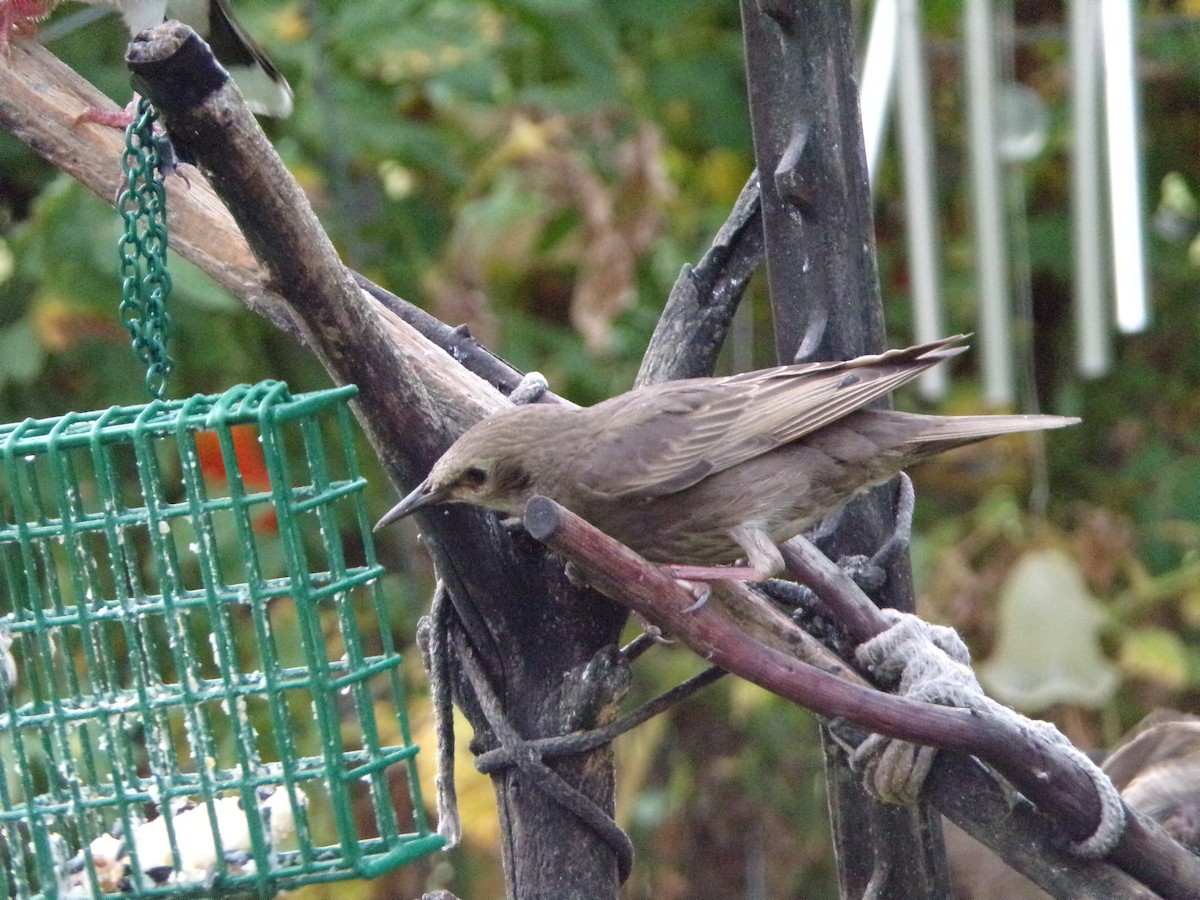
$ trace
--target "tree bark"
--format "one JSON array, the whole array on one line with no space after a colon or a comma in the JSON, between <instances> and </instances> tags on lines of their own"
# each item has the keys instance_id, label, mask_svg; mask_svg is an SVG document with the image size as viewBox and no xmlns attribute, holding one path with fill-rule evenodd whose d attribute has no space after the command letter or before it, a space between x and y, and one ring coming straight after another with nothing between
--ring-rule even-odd
<instances>
[{"instance_id":1,"label":"tree bark","mask_svg":"<svg viewBox=\"0 0 1200 900\"><path fill-rule=\"evenodd\" d=\"M887 342L875 260L874 226L854 67L856 58L849 2L820 0L741 0L752 125L762 201L767 268L779 362L845 359L886 350ZM830 736L823 732L831 821L843 898L858 898L869 892L893 898L942 897L949 891L939 817L923 803L916 812L898 811L871 799ZM889 539L896 521L895 483L878 487L845 507L834 530L819 542L832 559L872 555ZM881 606L913 611L910 563L906 554L897 554L885 567L885 580L872 598Z\"/></svg>"},{"instance_id":2,"label":"tree bark","mask_svg":"<svg viewBox=\"0 0 1200 900\"><path fill-rule=\"evenodd\" d=\"M460 432L506 403L500 394L415 333L397 316L388 316L342 264L295 181L291 178L229 81L201 94L195 85L209 85L207 48L188 29L167 23L132 43L128 60L137 85L154 104L179 152L197 165L231 213L264 270L263 284L283 300L307 345L336 381L359 386L356 413L385 468L402 493L415 485ZM419 515L423 536L458 617L455 626L499 703L499 720L471 692L458 656L451 659L458 699L484 749L508 740L551 736L601 723L580 718L580 709L602 714L614 704L611 681L589 681L585 674L596 655L617 640L626 612L599 595L568 583L560 565L525 535L512 535L491 512L455 505ZM524 898L604 897L617 895L620 851L516 767L493 774L503 824L505 868L509 896ZM614 809L612 750L606 746L581 755L547 762L555 776L610 817ZM601 693L579 701L588 690Z\"/></svg>"}]
</instances>

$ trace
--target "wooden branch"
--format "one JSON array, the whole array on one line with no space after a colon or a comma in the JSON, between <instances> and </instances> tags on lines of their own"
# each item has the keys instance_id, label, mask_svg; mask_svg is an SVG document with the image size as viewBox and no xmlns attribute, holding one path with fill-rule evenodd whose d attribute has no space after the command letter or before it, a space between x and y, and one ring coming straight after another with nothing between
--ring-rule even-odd
<instances>
[{"instance_id":1,"label":"wooden branch","mask_svg":"<svg viewBox=\"0 0 1200 900\"><path fill-rule=\"evenodd\" d=\"M339 261L306 201L231 84L209 77L210 58L182 55L191 31L167 24L145 34L131 46L131 61L173 138L185 147L208 182L193 176L191 189L173 178L167 188L171 245L255 310L298 337L319 357L335 380L359 385L356 412L387 471L402 492L410 489L462 429L505 403L499 393L417 332L395 311L363 291ZM492 514L459 505L419 515L427 546L448 589L457 627L465 631L487 669L511 723L523 736L536 737L589 726L563 702L562 691L602 648L616 642L627 613L595 593L573 587L537 543L521 535L515 541ZM110 129L73 123L87 108L113 106L39 46L16 42L9 62L0 60L0 124L111 203L116 196L122 139ZM506 770L493 778L504 821L503 848L510 896L617 896L613 851L556 802L526 789L517 774ZM613 776L611 747L552 763L554 769L603 808L613 808ZM489 727L456 675L457 700L481 736ZM555 640L545 641L545 628L554 628Z\"/></svg>"},{"instance_id":2,"label":"wooden branch","mask_svg":"<svg viewBox=\"0 0 1200 900\"><path fill-rule=\"evenodd\" d=\"M759 183L776 356L779 363L844 359L886 350L887 342L877 274L872 206L859 113L851 3L820 0L740 0L750 113ZM833 842L842 894L855 897L882 891L895 900L917 900L948 892L942 840L933 840L939 820L927 811L913 816L911 823L898 822L867 793L823 734ZM837 525L819 544L832 559L858 555L869 557L887 540L896 523L895 484L877 487L852 501L840 512ZM872 597L878 605L912 611L914 607L908 554L896 554L885 568L885 578Z\"/></svg>"},{"instance_id":3,"label":"wooden branch","mask_svg":"<svg viewBox=\"0 0 1200 900\"><path fill-rule=\"evenodd\" d=\"M755 642L790 656L848 683L857 685L874 692L874 688L855 670L836 654L802 628L774 604L761 594L749 589L743 582L727 581L713 584L709 603L728 625Z\"/></svg>"},{"instance_id":4,"label":"wooden branch","mask_svg":"<svg viewBox=\"0 0 1200 900\"><path fill-rule=\"evenodd\" d=\"M997 744L997 737L983 723L984 717L966 710L935 706L884 693L868 686L859 678L842 680L842 671L823 670L786 653L775 640L770 646L753 635L776 629L801 630L781 615L773 621L760 621L757 628L748 628L745 621L755 614L742 612L736 625L726 616L721 582L714 584L713 597L699 609L692 609L696 599L669 575L547 497L533 497L526 505L524 521L529 534L580 567L594 588L626 605L710 662L789 699L829 719L846 718L874 732L910 741L972 752ZM1094 820L1077 824L1073 831L1077 840L1090 835Z\"/></svg>"},{"instance_id":5,"label":"wooden branch","mask_svg":"<svg viewBox=\"0 0 1200 900\"><path fill-rule=\"evenodd\" d=\"M114 103L38 43L15 41L7 65L0 61L0 125L52 164L73 177L107 203L113 204L122 188L120 161L124 148L124 137L114 128L76 120L91 109L119 113ZM196 265L231 294L278 327L307 343L303 327L282 293L274 287L268 270L256 259L229 209L222 202L207 179L192 172L186 183L180 178L167 178L170 249ZM479 396L467 405L482 413L499 405L497 397L470 379L459 379L451 360L438 358L431 344L449 352L464 343L454 330L362 278L378 301L377 311L383 328L404 353L426 359L426 366L438 374L428 376L439 393L444 379L452 379L454 392ZM481 362L475 372L507 392L522 376L496 359L497 365ZM246 195L251 202L258 199L257 189ZM487 352L482 347L474 357L481 360Z\"/></svg>"},{"instance_id":6,"label":"wooden branch","mask_svg":"<svg viewBox=\"0 0 1200 900\"><path fill-rule=\"evenodd\" d=\"M964 754L941 752L925 783L925 794L937 811L1000 855L1006 864L1027 877L1055 897L1092 898L1120 898L1124 900L1153 900L1161 895L1147 888L1116 866L1105 861L1080 859L1064 851L1061 827L1028 803L1018 798L975 759Z\"/></svg>"},{"instance_id":7,"label":"wooden branch","mask_svg":"<svg viewBox=\"0 0 1200 900\"><path fill-rule=\"evenodd\" d=\"M407 464L428 468L449 442L469 424L502 405L499 396L456 366L444 367L441 352L420 339L403 348L393 339L402 329L382 327L377 307L368 304L351 274L344 266L297 183L283 165L230 80L197 103L191 95L198 72L205 72L208 47L187 27L169 23L145 33L152 39L132 42L127 59L135 81L159 111L170 138L184 158L193 158L216 192L225 199L253 253L266 269L266 284L286 297L309 335L308 342L338 381L359 384L362 405L379 411L364 423L377 433L383 450L401 434L416 445L406 452ZM429 371L435 371L436 384L430 383Z\"/></svg>"},{"instance_id":8,"label":"wooden branch","mask_svg":"<svg viewBox=\"0 0 1200 900\"><path fill-rule=\"evenodd\" d=\"M464 326L451 327L413 304L407 302L356 272L351 272L358 285L385 308L390 322L397 318L414 329L431 342L446 352L464 368L486 381L507 397L522 382L524 375L475 339ZM546 391L537 402L568 402L552 392Z\"/></svg>"},{"instance_id":9,"label":"wooden branch","mask_svg":"<svg viewBox=\"0 0 1200 900\"><path fill-rule=\"evenodd\" d=\"M763 642L755 635L781 627L786 617L748 629L745 619L756 614L743 612L735 624L716 590L708 604L689 612L695 598L671 578L627 548L546 497L534 497L526 506L524 521L530 534L578 566L593 586L655 624L708 661L830 719L845 718L877 734L974 755L990 764L1068 833L1074 842L1092 835L1100 818L1095 788L1089 776L1070 759L1062 757L1006 722L969 710L936 706L881 692L801 661L779 647L778 641ZM1158 826L1126 810L1127 824L1120 842L1106 859L1166 897L1188 897L1200 882L1200 860L1170 839ZM954 794L967 790L961 782L943 786Z\"/></svg>"}]
</instances>

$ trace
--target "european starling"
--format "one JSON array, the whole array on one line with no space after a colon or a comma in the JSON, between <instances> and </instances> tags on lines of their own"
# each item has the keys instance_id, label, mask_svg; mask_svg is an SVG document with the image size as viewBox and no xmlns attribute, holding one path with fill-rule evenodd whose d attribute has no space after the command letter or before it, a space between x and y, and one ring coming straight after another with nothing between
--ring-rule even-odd
<instances>
[{"instance_id":1,"label":"european starling","mask_svg":"<svg viewBox=\"0 0 1200 900\"><path fill-rule=\"evenodd\" d=\"M377 528L434 503L469 502L518 517L530 496L547 496L654 562L710 566L746 559L750 567L769 577L784 568L777 544L809 529L861 491L890 479L906 466L943 451L1005 433L1055 428L1077 423L1079 419L1045 415L943 417L862 408L966 347L953 347L964 335L927 344L846 361L785 366L726 377L680 380L639 388L585 409L549 404L521 405L490 416L467 430L434 465L427 478L380 521Z\"/></svg>"}]
</instances>

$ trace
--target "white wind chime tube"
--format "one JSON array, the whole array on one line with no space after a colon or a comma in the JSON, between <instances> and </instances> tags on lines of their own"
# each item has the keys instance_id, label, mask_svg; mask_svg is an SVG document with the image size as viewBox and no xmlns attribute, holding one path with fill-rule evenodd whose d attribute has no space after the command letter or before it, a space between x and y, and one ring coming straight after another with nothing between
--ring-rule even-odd
<instances>
[{"instance_id":1,"label":"white wind chime tube","mask_svg":"<svg viewBox=\"0 0 1200 900\"><path fill-rule=\"evenodd\" d=\"M1074 259L1074 286L1077 370L1083 377L1099 377L1111 367L1111 349L1108 335L1110 315L1105 288L1103 247L1105 211L1102 201L1102 139L1099 126L1099 8L1096 0L1070 0L1070 23L1072 150L1072 235Z\"/></svg>"},{"instance_id":2,"label":"white wind chime tube","mask_svg":"<svg viewBox=\"0 0 1200 900\"><path fill-rule=\"evenodd\" d=\"M877 0L873 7L860 83L860 108L869 181L874 188L877 167L887 126L893 81L896 72L898 0Z\"/></svg>"},{"instance_id":3,"label":"white wind chime tube","mask_svg":"<svg viewBox=\"0 0 1200 900\"><path fill-rule=\"evenodd\" d=\"M898 56L898 121L903 166L908 258L914 317L914 337L917 344L937 340L944 334L938 283L939 269L935 165L929 99L928 78L921 31L919 0L899 0L897 40ZM927 399L940 399L947 390L947 369L939 366L926 371L918 380L918 389Z\"/></svg>"},{"instance_id":4,"label":"white wind chime tube","mask_svg":"<svg viewBox=\"0 0 1200 900\"><path fill-rule=\"evenodd\" d=\"M1146 329L1148 321L1144 236L1144 221L1137 107L1137 77L1134 52L1135 34L1133 10L1131 0L1100 0L1101 35L1103 48L1109 184L1112 209L1112 254L1117 327L1124 333L1133 333Z\"/></svg>"},{"instance_id":5,"label":"white wind chime tube","mask_svg":"<svg viewBox=\"0 0 1200 900\"><path fill-rule=\"evenodd\" d=\"M1014 376L1011 349L1011 310L1007 241L1004 225L1003 178L998 152L996 68L994 58L994 26L991 3L987 0L966 0L964 18L967 91L967 111L974 201L975 235L980 314L979 339L985 400L990 404L1009 407L1014 399Z\"/></svg>"},{"instance_id":6,"label":"white wind chime tube","mask_svg":"<svg viewBox=\"0 0 1200 900\"><path fill-rule=\"evenodd\" d=\"M919 343L935 340L944 334L938 283L936 184L927 72L923 52L918 3L914 0L879 0L874 4L861 80L860 103L869 176L873 187L888 122L893 83L897 85L901 158L904 170L906 226L914 311L914 340ZM917 384L922 395L932 400L943 397L947 388L947 373L938 367L923 374Z\"/></svg>"}]
</instances>

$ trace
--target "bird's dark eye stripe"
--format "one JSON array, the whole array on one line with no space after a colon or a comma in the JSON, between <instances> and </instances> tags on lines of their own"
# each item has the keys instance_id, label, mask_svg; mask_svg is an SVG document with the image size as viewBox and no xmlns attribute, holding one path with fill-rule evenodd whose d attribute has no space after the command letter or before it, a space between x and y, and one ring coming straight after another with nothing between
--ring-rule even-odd
<instances>
[{"instance_id":1,"label":"bird's dark eye stripe","mask_svg":"<svg viewBox=\"0 0 1200 900\"><path fill-rule=\"evenodd\" d=\"M485 471L478 467L471 467L463 471L462 480L470 484L481 484L487 479L487 475Z\"/></svg>"},{"instance_id":2,"label":"bird's dark eye stripe","mask_svg":"<svg viewBox=\"0 0 1200 900\"><path fill-rule=\"evenodd\" d=\"M508 491L520 493L528 488L531 480L527 471L522 466L501 466L496 469L494 477L493 485L498 487L503 491Z\"/></svg>"}]
</instances>

